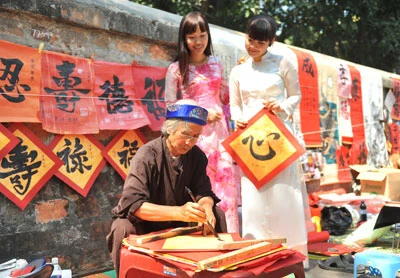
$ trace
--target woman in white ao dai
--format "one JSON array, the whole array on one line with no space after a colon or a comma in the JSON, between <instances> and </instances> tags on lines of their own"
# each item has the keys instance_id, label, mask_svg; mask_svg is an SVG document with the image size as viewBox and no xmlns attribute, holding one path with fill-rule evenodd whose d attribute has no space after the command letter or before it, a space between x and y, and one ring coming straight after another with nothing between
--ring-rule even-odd
<instances>
[{"instance_id":1,"label":"woman in white ao dai","mask_svg":"<svg viewBox=\"0 0 400 278\"><path fill-rule=\"evenodd\" d=\"M275 41L276 23L272 18L260 15L251 19L247 25L246 49L250 57L247 61L233 68L229 78L231 116L235 123L236 128L245 128L249 120L263 108L269 109L277 115L289 130L293 131L291 123L291 116L302 98L299 86L297 69L288 59L281 55L271 53L268 47ZM295 161L258 190L246 175L242 173L241 182L242 208L242 236L248 238L276 238L285 237L289 248L295 249L307 256L307 240L306 217L310 217L306 189L299 161ZM307 260L304 266L308 266Z\"/></svg>"}]
</instances>

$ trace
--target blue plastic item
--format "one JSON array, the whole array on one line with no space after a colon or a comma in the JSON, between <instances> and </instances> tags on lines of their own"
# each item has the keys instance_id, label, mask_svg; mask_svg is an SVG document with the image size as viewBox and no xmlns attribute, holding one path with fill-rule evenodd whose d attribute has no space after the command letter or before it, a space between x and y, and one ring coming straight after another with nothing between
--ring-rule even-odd
<instances>
[{"instance_id":1,"label":"blue plastic item","mask_svg":"<svg viewBox=\"0 0 400 278\"><path fill-rule=\"evenodd\" d=\"M360 252L355 254L354 263L354 278L357 278L357 267L360 265L364 265L369 273L371 277L395 278L397 273L400 269L400 255L391 253L387 253L374 250L365 250L367 251Z\"/></svg>"}]
</instances>

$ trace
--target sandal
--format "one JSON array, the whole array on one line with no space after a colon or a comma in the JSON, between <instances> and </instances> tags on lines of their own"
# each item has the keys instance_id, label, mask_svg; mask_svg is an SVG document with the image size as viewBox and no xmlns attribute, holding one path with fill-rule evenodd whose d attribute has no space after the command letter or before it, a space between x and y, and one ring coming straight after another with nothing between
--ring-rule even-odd
<instances>
[{"instance_id":1,"label":"sandal","mask_svg":"<svg viewBox=\"0 0 400 278\"><path fill-rule=\"evenodd\" d=\"M347 255L341 255L329 257L328 259L324 260L319 260L318 263L319 267L326 270L338 271L343 272L350 273L354 273L354 260L353 255L349 254ZM359 270L356 271L359 272ZM362 274L361 270L360 271Z\"/></svg>"}]
</instances>

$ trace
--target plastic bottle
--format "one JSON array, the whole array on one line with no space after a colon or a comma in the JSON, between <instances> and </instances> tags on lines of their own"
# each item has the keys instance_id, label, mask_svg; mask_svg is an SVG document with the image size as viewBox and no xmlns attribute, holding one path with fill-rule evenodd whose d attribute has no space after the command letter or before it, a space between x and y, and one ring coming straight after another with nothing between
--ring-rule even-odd
<instances>
[{"instance_id":1,"label":"plastic bottle","mask_svg":"<svg viewBox=\"0 0 400 278\"><path fill-rule=\"evenodd\" d=\"M360 222L364 222L367 221L367 209L366 205L364 201L361 201L360 208Z\"/></svg>"},{"instance_id":2,"label":"plastic bottle","mask_svg":"<svg viewBox=\"0 0 400 278\"><path fill-rule=\"evenodd\" d=\"M52 263L54 267L53 271L51 275L51 278L62 278L62 271L61 267L58 262L58 258L57 257L53 257L51 260L51 264Z\"/></svg>"}]
</instances>

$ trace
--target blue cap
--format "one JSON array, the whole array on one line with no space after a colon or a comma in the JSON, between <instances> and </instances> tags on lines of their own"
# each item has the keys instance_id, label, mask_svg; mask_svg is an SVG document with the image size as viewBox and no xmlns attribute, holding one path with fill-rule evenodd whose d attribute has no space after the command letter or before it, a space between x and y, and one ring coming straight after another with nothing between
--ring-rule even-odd
<instances>
[{"instance_id":1,"label":"blue cap","mask_svg":"<svg viewBox=\"0 0 400 278\"><path fill-rule=\"evenodd\" d=\"M166 119L180 119L184 121L191 122L203 126L207 124L207 120L208 112L207 110L199 106L187 104L180 104L174 103L176 104L172 104L167 107L167 112Z\"/></svg>"}]
</instances>

